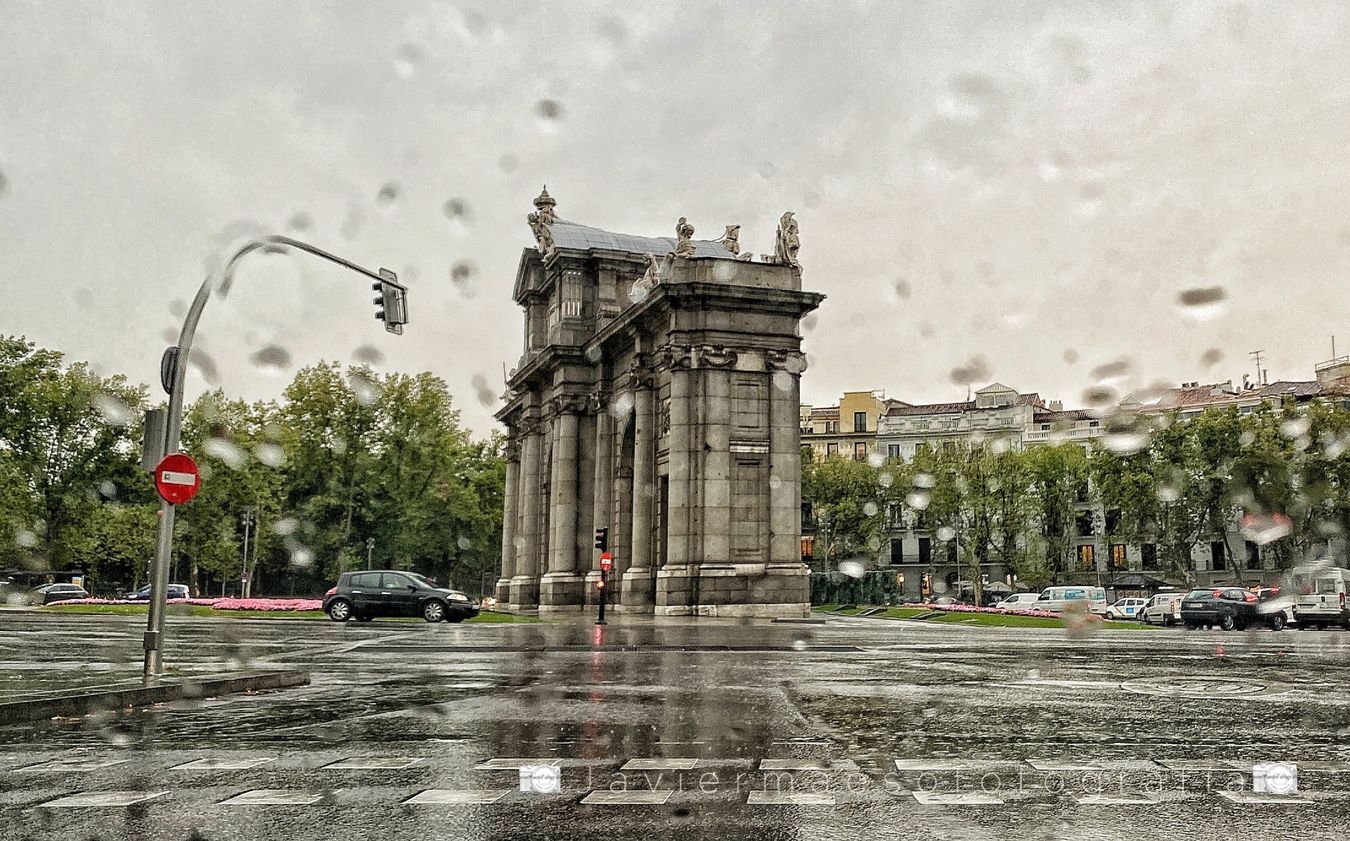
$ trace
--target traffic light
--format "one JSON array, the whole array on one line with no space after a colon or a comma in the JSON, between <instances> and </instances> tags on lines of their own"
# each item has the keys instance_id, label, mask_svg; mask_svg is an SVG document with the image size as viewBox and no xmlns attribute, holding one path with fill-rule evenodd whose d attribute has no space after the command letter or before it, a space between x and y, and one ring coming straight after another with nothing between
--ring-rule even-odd
<instances>
[{"instance_id":1,"label":"traffic light","mask_svg":"<svg viewBox=\"0 0 1350 841\"><path fill-rule=\"evenodd\" d=\"M605 579L596 579L595 585L597 590L604 590L606 585Z\"/></svg>"},{"instance_id":2,"label":"traffic light","mask_svg":"<svg viewBox=\"0 0 1350 841\"><path fill-rule=\"evenodd\" d=\"M613 566L613 559L611 553L604 551L600 557L600 566L602 571L607 572L611 571Z\"/></svg>"},{"instance_id":3,"label":"traffic light","mask_svg":"<svg viewBox=\"0 0 1350 841\"><path fill-rule=\"evenodd\" d=\"M378 271L382 279L378 282L372 284L372 290L381 294L373 299L376 306L376 318L384 322L387 331L397 334L403 334L403 325L408 322L406 297L407 291L406 287L398 282L396 274L384 267Z\"/></svg>"},{"instance_id":4,"label":"traffic light","mask_svg":"<svg viewBox=\"0 0 1350 841\"><path fill-rule=\"evenodd\" d=\"M608 542L608 529L604 527L595 529L595 538L594 547L602 552L607 552Z\"/></svg>"}]
</instances>

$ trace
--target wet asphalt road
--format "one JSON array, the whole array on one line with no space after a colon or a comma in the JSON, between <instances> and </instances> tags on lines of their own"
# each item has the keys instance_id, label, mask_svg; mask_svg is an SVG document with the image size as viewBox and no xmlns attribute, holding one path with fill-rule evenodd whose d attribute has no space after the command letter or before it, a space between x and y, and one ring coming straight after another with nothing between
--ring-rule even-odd
<instances>
[{"instance_id":1,"label":"wet asphalt road","mask_svg":"<svg viewBox=\"0 0 1350 841\"><path fill-rule=\"evenodd\" d=\"M0 838L216 839L385 838L951 838L1342 838L1350 819L1350 633L1301 631L1233 633L1172 630L1104 631L1081 638L1050 630L965 628L855 618L811 626L702 620L611 624L449 625L172 618L167 663L209 667L299 666L313 671L311 687L177 704L131 714L0 728ZM0 673L6 693L47 680L88 681L138 661L140 623L120 617L0 613ZM1298 764L1298 793L1254 802L1250 764L1275 761ZM519 764L556 767L558 793L520 792ZM61 798L86 796L147 800L131 805L60 805Z\"/></svg>"}]
</instances>

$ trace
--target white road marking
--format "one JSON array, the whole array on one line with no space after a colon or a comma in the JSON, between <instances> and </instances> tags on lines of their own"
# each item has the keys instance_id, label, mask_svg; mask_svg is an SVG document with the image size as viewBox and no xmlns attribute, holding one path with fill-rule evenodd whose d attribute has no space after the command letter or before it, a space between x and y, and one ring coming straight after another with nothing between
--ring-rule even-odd
<instances>
[{"instance_id":1,"label":"white road marking","mask_svg":"<svg viewBox=\"0 0 1350 841\"><path fill-rule=\"evenodd\" d=\"M691 758L632 758L621 767L619 771L683 770L691 770L698 766L699 760Z\"/></svg>"},{"instance_id":2,"label":"white road marking","mask_svg":"<svg viewBox=\"0 0 1350 841\"><path fill-rule=\"evenodd\" d=\"M418 805L473 804L490 804L495 803L511 792L507 791L466 790L430 789L421 792L403 801L405 804Z\"/></svg>"},{"instance_id":3,"label":"white road marking","mask_svg":"<svg viewBox=\"0 0 1350 841\"><path fill-rule=\"evenodd\" d=\"M423 758L391 757L354 757L341 760L322 766L322 770L400 770L408 768L423 762Z\"/></svg>"},{"instance_id":4,"label":"white road marking","mask_svg":"<svg viewBox=\"0 0 1350 841\"><path fill-rule=\"evenodd\" d=\"M760 762L760 771L854 771L859 770L857 764L851 760L836 760L828 761L796 759L765 759Z\"/></svg>"},{"instance_id":5,"label":"white road marking","mask_svg":"<svg viewBox=\"0 0 1350 841\"><path fill-rule=\"evenodd\" d=\"M323 799L325 795L317 792L298 790L253 789L239 794L223 801L219 805L291 805L296 806L313 805Z\"/></svg>"},{"instance_id":6,"label":"white road marking","mask_svg":"<svg viewBox=\"0 0 1350 841\"><path fill-rule=\"evenodd\" d=\"M1166 769L1176 771L1217 772L1250 771L1250 763L1242 763L1231 760L1213 759L1169 759L1167 760L1157 760L1156 763Z\"/></svg>"},{"instance_id":7,"label":"white road marking","mask_svg":"<svg viewBox=\"0 0 1350 841\"><path fill-rule=\"evenodd\" d=\"M916 801L924 805L1003 805L1003 799L997 795L983 792L940 792L914 791L912 793Z\"/></svg>"},{"instance_id":8,"label":"white road marking","mask_svg":"<svg viewBox=\"0 0 1350 841\"><path fill-rule=\"evenodd\" d=\"M71 759L65 760L57 759L15 769L15 772L51 772L72 773L85 772L102 769L127 762L129 759L104 759Z\"/></svg>"},{"instance_id":9,"label":"white road marking","mask_svg":"<svg viewBox=\"0 0 1350 841\"><path fill-rule=\"evenodd\" d=\"M39 805L45 808L79 807L96 808L111 808L124 807L166 796L168 791L151 792L141 791L107 791L105 792L84 792L66 796Z\"/></svg>"},{"instance_id":10,"label":"white road marking","mask_svg":"<svg viewBox=\"0 0 1350 841\"><path fill-rule=\"evenodd\" d=\"M762 791L756 790L749 792L746 805L822 805L833 806L837 804L834 794L804 792Z\"/></svg>"},{"instance_id":11,"label":"white road marking","mask_svg":"<svg viewBox=\"0 0 1350 841\"><path fill-rule=\"evenodd\" d=\"M1119 794L1093 794L1076 797L1076 802L1081 805L1156 805L1158 801L1154 798L1141 794L1117 793Z\"/></svg>"},{"instance_id":12,"label":"white road marking","mask_svg":"<svg viewBox=\"0 0 1350 841\"><path fill-rule=\"evenodd\" d=\"M664 805L670 798L673 792L669 790L656 791L652 790L618 791L597 790L589 792L581 802L584 805Z\"/></svg>"},{"instance_id":13,"label":"white road marking","mask_svg":"<svg viewBox=\"0 0 1350 841\"><path fill-rule=\"evenodd\" d=\"M1067 773L1084 772L1139 770L1156 770L1156 764L1149 760L1101 760L1085 762L1068 762L1053 760L1027 760L1027 764L1035 770L1046 772L1063 772Z\"/></svg>"},{"instance_id":14,"label":"white road marking","mask_svg":"<svg viewBox=\"0 0 1350 841\"><path fill-rule=\"evenodd\" d=\"M218 770L247 770L274 761L274 758L229 759L210 758L203 758L173 766L168 770L199 770L203 771Z\"/></svg>"},{"instance_id":15,"label":"white road marking","mask_svg":"<svg viewBox=\"0 0 1350 841\"><path fill-rule=\"evenodd\" d=\"M562 764L562 760L555 757L548 758L494 758L474 766L474 770L517 770L523 766L552 765L557 766Z\"/></svg>"},{"instance_id":16,"label":"white road marking","mask_svg":"<svg viewBox=\"0 0 1350 841\"><path fill-rule=\"evenodd\" d=\"M1312 804L1311 800L1305 799L1290 795L1281 795L1261 793L1246 791L1235 791L1221 790L1219 795L1235 803L1247 805L1303 805Z\"/></svg>"},{"instance_id":17,"label":"white road marking","mask_svg":"<svg viewBox=\"0 0 1350 841\"><path fill-rule=\"evenodd\" d=\"M898 759L894 761L896 769L903 772L947 772L970 771L992 771L998 769L1015 769L1021 767L1021 760L959 760L938 758L920 759Z\"/></svg>"}]
</instances>

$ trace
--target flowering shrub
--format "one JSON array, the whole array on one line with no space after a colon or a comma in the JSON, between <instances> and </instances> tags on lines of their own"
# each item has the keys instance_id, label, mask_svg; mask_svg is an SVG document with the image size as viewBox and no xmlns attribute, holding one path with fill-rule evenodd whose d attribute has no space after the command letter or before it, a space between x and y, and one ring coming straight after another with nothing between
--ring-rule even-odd
<instances>
[{"instance_id":1,"label":"flowering shrub","mask_svg":"<svg viewBox=\"0 0 1350 841\"><path fill-rule=\"evenodd\" d=\"M323 602L318 599L242 598L179 598L166 600L169 605L182 605L205 606L218 610L285 611L320 610ZM92 598L70 599L51 602L50 605L145 605L146 601Z\"/></svg>"}]
</instances>

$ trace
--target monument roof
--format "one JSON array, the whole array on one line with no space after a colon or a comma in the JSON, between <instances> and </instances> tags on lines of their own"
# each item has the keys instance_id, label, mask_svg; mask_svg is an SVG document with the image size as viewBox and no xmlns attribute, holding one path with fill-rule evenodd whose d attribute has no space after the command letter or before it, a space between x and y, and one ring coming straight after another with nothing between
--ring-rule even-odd
<instances>
[{"instance_id":1,"label":"monument roof","mask_svg":"<svg viewBox=\"0 0 1350 841\"><path fill-rule=\"evenodd\" d=\"M676 237L649 237L613 232L556 218L549 227L555 247L586 251L594 249L646 254L664 255L676 250L677 242ZM694 257L707 257L725 259L735 259L734 255L725 248L720 241L693 240Z\"/></svg>"}]
</instances>

